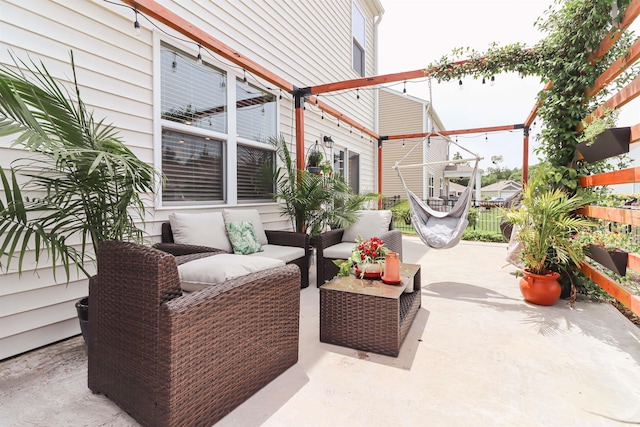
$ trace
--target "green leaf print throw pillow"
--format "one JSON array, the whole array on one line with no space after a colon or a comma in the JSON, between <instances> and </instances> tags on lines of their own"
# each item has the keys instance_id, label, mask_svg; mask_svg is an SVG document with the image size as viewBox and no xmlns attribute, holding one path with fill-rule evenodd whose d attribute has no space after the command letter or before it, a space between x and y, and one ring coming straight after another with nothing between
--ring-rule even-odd
<instances>
[{"instance_id":1,"label":"green leaf print throw pillow","mask_svg":"<svg viewBox=\"0 0 640 427\"><path fill-rule=\"evenodd\" d=\"M236 222L229 222L225 223L228 234L230 240L235 254L250 254L263 251L262 247L256 235L252 222L248 221L240 221Z\"/></svg>"}]
</instances>

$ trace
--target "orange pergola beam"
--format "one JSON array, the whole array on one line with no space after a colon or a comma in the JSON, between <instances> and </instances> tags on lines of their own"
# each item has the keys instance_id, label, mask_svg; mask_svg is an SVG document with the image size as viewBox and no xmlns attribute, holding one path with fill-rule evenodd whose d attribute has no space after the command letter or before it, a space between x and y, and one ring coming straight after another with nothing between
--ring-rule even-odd
<instances>
[{"instance_id":1,"label":"orange pergola beam","mask_svg":"<svg viewBox=\"0 0 640 427\"><path fill-rule=\"evenodd\" d=\"M355 129L359 130L373 138L377 139L379 138L379 134L370 129L336 109L325 103L321 101L315 96L311 96L305 101L308 103L315 106L321 110L335 117L343 123L347 124L351 126Z\"/></svg>"},{"instance_id":2,"label":"orange pergola beam","mask_svg":"<svg viewBox=\"0 0 640 427\"><path fill-rule=\"evenodd\" d=\"M419 70L381 75L329 83L310 87L310 94L314 95L341 90L357 88L382 84L425 77L429 74L427 69L419 69Z\"/></svg>"},{"instance_id":3,"label":"orange pergola beam","mask_svg":"<svg viewBox=\"0 0 640 427\"><path fill-rule=\"evenodd\" d=\"M604 117L604 108L612 110L622 107L640 95L640 76L638 76L630 83L610 98L582 121L577 127L578 133L584 129L584 123L588 124L592 122L595 117Z\"/></svg>"},{"instance_id":4,"label":"orange pergola beam","mask_svg":"<svg viewBox=\"0 0 640 427\"><path fill-rule=\"evenodd\" d=\"M614 281L597 270L592 266L584 262L581 267L581 271L588 277L595 282L608 293L623 304L635 314L640 316L640 297L632 294Z\"/></svg>"},{"instance_id":5,"label":"orange pergola beam","mask_svg":"<svg viewBox=\"0 0 640 427\"><path fill-rule=\"evenodd\" d=\"M628 51L610 65L610 67L601 75L597 78L592 87L588 88L585 92L585 96L592 97L599 92L623 72L630 66L640 59L640 38L627 50Z\"/></svg>"},{"instance_id":6,"label":"orange pergola beam","mask_svg":"<svg viewBox=\"0 0 640 427\"><path fill-rule=\"evenodd\" d=\"M583 187L589 187L620 184L640 182L640 167L635 167L626 169L607 172L594 175L584 176L580 177L580 185Z\"/></svg>"},{"instance_id":7,"label":"orange pergola beam","mask_svg":"<svg viewBox=\"0 0 640 427\"><path fill-rule=\"evenodd\" d=\"M516 125L508 125L487 127L452 130L443 130L439 132L430 132L395 135L391 135L385 138L392 141L393 140L417 138L421 138L431 136L443 136L478 133L493 132L519 129L523 129L524 125L514 124Z\"/></svg>"},{"instance_id":8,"label":"orange pergola beam","mask_svg":"<svg viewBox=\"0 0 640 427\"><path fill-rule=\"evenodd\" d=\"M591 62L594 62L603 57L613 45L620 37L622 33L622 31L610 30L606 36L602 40L598 48L592 56ZM633 21L640 15L640 0L633 0L626 9L622 21L616 25L616 29L623 30L630 26Z\"/></svg>"}]
</instances>

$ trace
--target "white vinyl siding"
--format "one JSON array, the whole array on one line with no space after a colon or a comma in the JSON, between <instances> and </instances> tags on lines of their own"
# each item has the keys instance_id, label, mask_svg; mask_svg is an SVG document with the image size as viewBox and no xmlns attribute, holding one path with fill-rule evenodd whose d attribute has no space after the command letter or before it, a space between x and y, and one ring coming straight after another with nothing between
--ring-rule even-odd
<instances>
[{"instance_id":1,"label":"white vinyl siding","mask_svg":"<svg viewBox=\"0 0 640 427\"><path fill-rule=\"evenodd\" d=\"M392 196L399 195L405 199L405 191L393 166L397 161L401 161L403 165L417 164L444 160L448 158L448 144L443 137L431 137L427 139L419 138L383 141L382 192L385 196ZM427 117L427 102L414 97L406 96L399 92L383 88L379 93L379 134L385 136L426 132L430 130L433 117L433 112ZM435 179L440 179L443 175L444 165L431 165L423 168L402 169L402 175L408 188L421 198L426 199L429 195L428 173L432 173ZM441 131L437 121L433 128ZM433 195L438 196L434 191Z\"/></svg>"},{"instance_id":2,"label":"white vinyl siding","mask_svg":"<svg viewBox=\"0 0 640 427\"><path fill-rule=\"evenodd\" d=\"M160 92L154 89L155 79L160 78L159 48L160 32L140 17L141 31L140 37L133 36L133 12L122 5L96 0L73 1L63 0L0 0L0 31L3 47L0 51L0 63L11 64L10 50L20 59L42 61L55 78L65 82L70 80L69 50L73 49L83 100L97 118L103 118L117 127L122 138L138 157L160 169L162 154L159 149L162 133ZM166 0L162 5L225 44L299 87L309 86L355 78L352 63L351 0L325 2L306 1L296 2L250 0L203 2L192 0ZM20 277L14 272L0 275L0 359L8 357L80 333L73 303L87 294L87 280L80 276L69 284L59 283L63 277L61 271L54 280L51 268L44 265L37 273L27 270ZM359 153L361 190L375 190L375 142L327 116L322 121L320 112L308 104L305 113L305 141L307 149L322 135L331 135L338 145ZM279 204L263 201L243 200L243 192L236 182L226 182L226 203L215 207L188 207L189 212L213 211L240 204L258 209L266 229L291 229L289 219L281 216ZM375 124L374 96L372 90L361 90L359 100L351 92L328 97L322 100L373 130ZM232 177L242 165L236 163L243 147L266 150L266 146L226 131L219 131L216 139L225 143L224 161ZM367 75L373 75L375 62L373 44L374 1L356 0L357 5L365 18L365 70ZM282 93L283 99L277 99L277 128L295 148L294 112L291 94ZM147 210L146 227L150 242L159 240L161 225L177 207L156 208L162 201L146 197ZM226 72L227 104L235 102L229 83L243 78L243 69L212 55L202 49L203 61ZM0 138L0 167L7 168L12 160L24 156L24 151L9 147L10 139ZM180 41L163 34L162 39L192 56L198 55L198 47L194 44ZM280 91L267 89L268 84L247 73L249 84L278 97ZM202 129L175 122L173 129L202 137ZM235 127L239 118L229 111L228 124ZM163 30L173 34L177 33L156 22ZM25 258L33 259L31 251Z\"/></svg>"}]
</instances>

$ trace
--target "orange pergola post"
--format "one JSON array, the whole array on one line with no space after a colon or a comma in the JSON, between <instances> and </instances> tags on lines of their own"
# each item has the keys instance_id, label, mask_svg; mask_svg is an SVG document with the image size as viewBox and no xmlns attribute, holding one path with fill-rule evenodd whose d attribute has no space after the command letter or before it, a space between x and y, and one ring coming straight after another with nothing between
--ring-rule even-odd
<instances>
[{"instance_id":1,"label":"orange pergola post","mask_svg":"<svg viewBox=\"0 0 640 427\"><path fill-rule=\"evenodd\" d=\"M296 93L294 96L295 100L295 118L296 140L296 168L300 170L304 169L304 161L305 163L304 153L304 96Z\"/></svg>"}]
</instances>

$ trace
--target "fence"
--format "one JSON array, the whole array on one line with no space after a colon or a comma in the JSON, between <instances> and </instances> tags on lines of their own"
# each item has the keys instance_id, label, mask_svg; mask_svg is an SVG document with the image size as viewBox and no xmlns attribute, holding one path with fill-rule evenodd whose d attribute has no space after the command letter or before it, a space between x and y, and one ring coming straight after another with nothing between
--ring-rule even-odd
<instances>
[{"instance_id":1,"label":"fence","mask_svg":"<svg viewBox=\"0 0 640 427\"><path fill-rule=\"evenodd\" d=\"M494 208L505 205L501 202L493 202L487 205L482 205L476 208L478 211L478 215L476 223L468 227L468 229L476 230L480 230L493 233L501 233L500 228L501 217L500 210ZM394 210L394 228L405 233L415 233L412 225L408 207L399 207ZM446 212L450 210L455 203L455 200L429 199L425 201L431 208L437 211ZM402 203L406 206L406 201L399 196L383 197L382 206L383 209L390 209Z\"/></svg>"}]
</instances>

